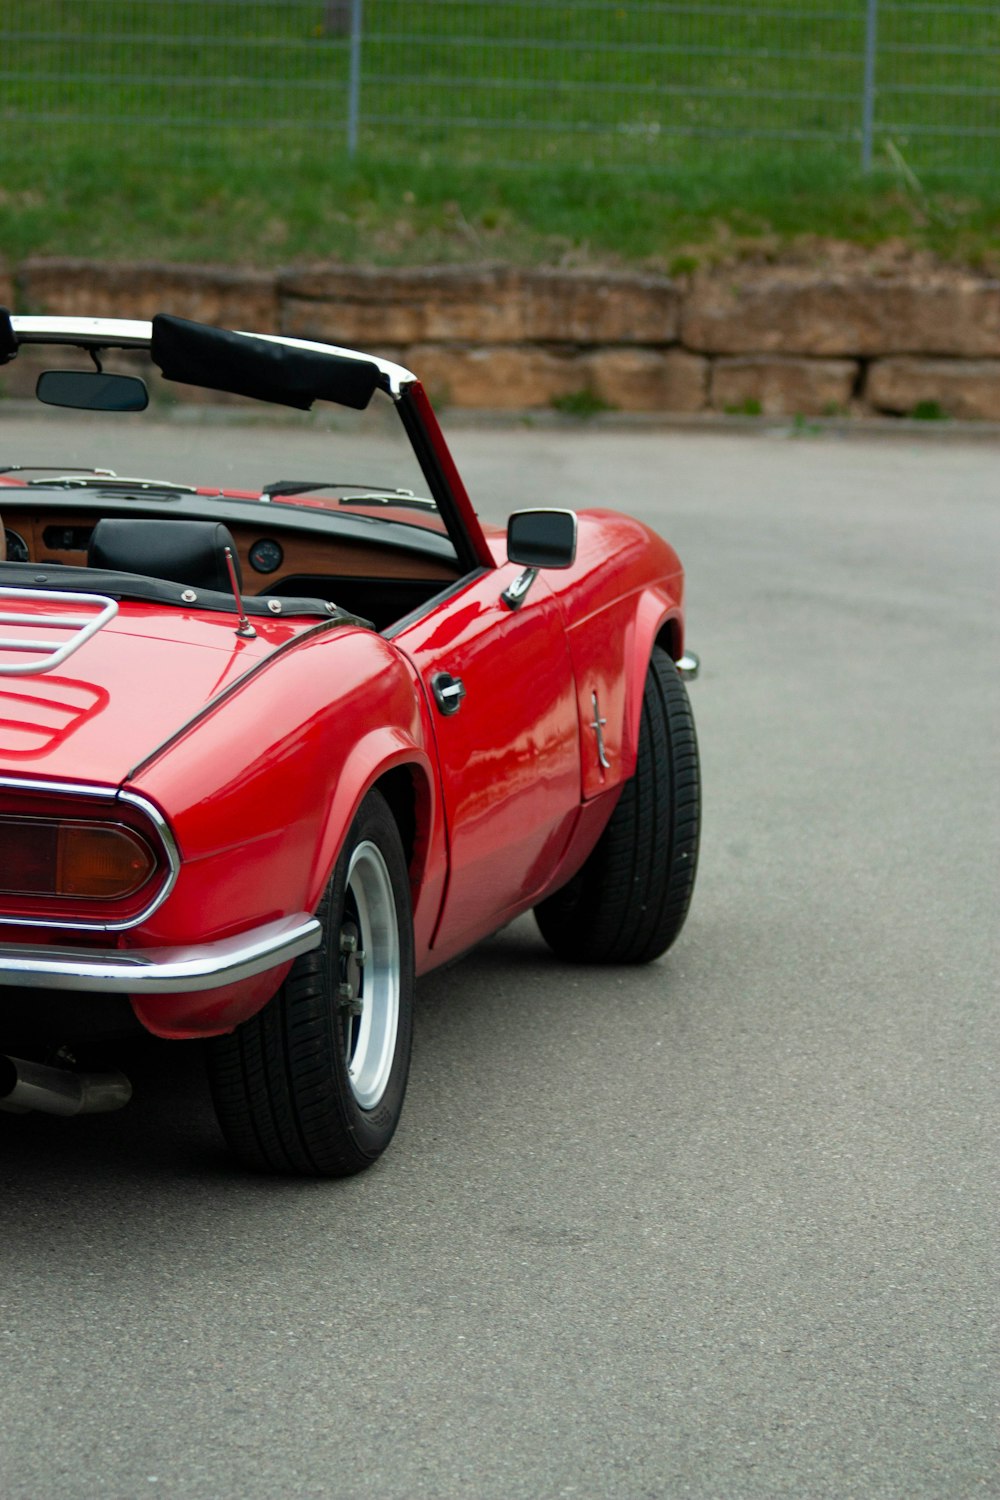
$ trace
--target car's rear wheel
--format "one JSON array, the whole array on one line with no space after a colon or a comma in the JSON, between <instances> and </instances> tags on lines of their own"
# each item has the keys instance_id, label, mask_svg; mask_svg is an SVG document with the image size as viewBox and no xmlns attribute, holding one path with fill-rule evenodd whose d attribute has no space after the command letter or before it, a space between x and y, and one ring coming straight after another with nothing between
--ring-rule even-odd
<instances>
[{"instance_id":1,"label":"car's rear wheel","mask_svg":"<svg viewBox=\"0 0 1000 1500\"><path fill-rule=\"evenodd\" d=\"M695 881L700 827L700 773L694 721L684 683L669 655L654 647L645 685L636 767L598 844L573 880L534 909L544 939L561 958L592 963L645 963L661 955L678 936L687 914Z\"/></svg>"},{"instance_id":2,"label":"car's rear wheel","mask_svg":"<svg viewBox=\"0 0 1000 1500\"><path fill-rule=\"evenodd\" d=\"M244 1164L258 1170L300 1175L345 1176L367 1168L386 1148L398 1123L406 1087L412 1027L413 942L407 865L397 825L383 797L375 790L365 800L350 830L319 911L323 927L323 945L296 960L283 986L263 1011L229 1035L212 1041L209 1051L210 1082L219 1122L230 1148Z\"/></svg>"}]
</instances>

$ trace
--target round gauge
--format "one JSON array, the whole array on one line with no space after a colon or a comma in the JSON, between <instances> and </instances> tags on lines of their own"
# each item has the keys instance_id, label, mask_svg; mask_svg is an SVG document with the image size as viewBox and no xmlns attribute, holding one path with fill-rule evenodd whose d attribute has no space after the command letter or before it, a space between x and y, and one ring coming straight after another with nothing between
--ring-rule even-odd
<instances>
[{"instance_id":1,"label":"round gauge","mask_svg":"<svg viewBox=\"0 0 1000 1500\"><path fill-rule=\"evenodd\" d=\"M260 539L251 546L249 553L249 560L254 570L260 573L269 574L275 572L280 566L283 560L283 550L279 543L272 539Z\"/></svg>"},{"instance_id":2,"label":"round gauge","mask_svg":"<svg viewBox=\"0 0 1000 1500\"><path fill-rule=\"evenodd\" d=\"M30 560L28 547L26 542L15 530L5 529L6 555L7 561L26 563Z\"/></svg>"}]
</instances>

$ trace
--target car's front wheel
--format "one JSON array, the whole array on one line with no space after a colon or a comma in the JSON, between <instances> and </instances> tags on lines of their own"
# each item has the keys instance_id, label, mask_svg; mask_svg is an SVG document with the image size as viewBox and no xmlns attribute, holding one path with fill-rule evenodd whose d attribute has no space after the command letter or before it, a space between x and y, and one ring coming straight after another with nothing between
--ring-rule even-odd
<instances>
[{"instance_id":1,"label":"car's front wheel","mask_svg":"<svg viewBox=\"0 0 1000 1500\"><path fill-rule=\"evenodd\" d=\"M375 1161L391 1140L401 1112L409 1065L413 996L413 942L407 865L397 825L383 797L375 790L367 796L350 830L319 911L323 927L323 945L296 960L282 988L262 1011L230 1035L213 1040L209 1049L209 1075L218 1119L230 1148L244 1164L258 1170L300 1175L343 1176L360 1171Z\"/></svg>"},{"instance_id":2,"label":"car's front wheel","mask_svg":"<svg viewBox=\"0 0 1000 1500\"><path fill-rule=\"evenodd\" d=\"M672 659L658 646L653 651L645 683L635 773L625 787L603 835L580 871L566 886L535 907L536 920L547 943L561 958L590 963L645 963L660 956L677 938L688 912L696 874L700 820L700 773L695 728L686 688Z\"/></svg>"}]
</instances>

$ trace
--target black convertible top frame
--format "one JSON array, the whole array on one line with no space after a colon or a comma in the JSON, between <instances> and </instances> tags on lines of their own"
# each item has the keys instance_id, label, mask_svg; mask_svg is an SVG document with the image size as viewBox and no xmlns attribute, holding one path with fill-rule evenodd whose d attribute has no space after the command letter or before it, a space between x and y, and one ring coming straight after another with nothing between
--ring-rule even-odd
<instances>
[{"instance_id":1,"label":"black convertible top frame","mask_svg":"<svg viewBox=\"0 0 1000 1500\"><path fill-rule=\"evenodd\" d=\"M316 399L328 400L355 410L366 409L376 388L389 389L377 364L362 358L293 347L247 334L219 329L166 314L157 314L152 318L151 358L167 379L308 411Z\"/></svg>"},{"instance_id":2,"label":"black convertible top frame","mask_svg":"<svg viewBox=\"0 0 1000 1500\"><path fill-rule=\"evenodd\" d=\"M263 336L212 327L168 314L156 314L151 321L77 318L18 317L16 328L7 309L0 309L0 365L15 357L20 344L72 345L93 350L146 348L166 379L307 411L317 398L364 411L378 388L386 392L396 406L446 527L449 540L424 532L424 546L410 545L407 550L435 552L445 547L464 572L495 565L485 541L473 539L434 441L441 438L432 412L418 414L412 403L413 391L420 388L415 376L400 365L353 351L284 336ZM391 538L381 529L381 538L406 547L402 532L407 529L395 523L397 535ZM218 503L212 511L220 519L226 519ZM433 423L436 439L427 430L427 422Z\"/></svg>"},{"instance_id":3,"label":"black convertible top frame","mask_svg":"<svg viewBox=\"0 0 1000 1500\"><path fill-rule=\"evenodd\" d=\"M113 571L100 568L13 562L0 562L0 587L54 589L83 593L98 593L119 601L146 602L228 614L236 612L233 593L200 587L195 589L179 583L144 575ZM310 616L328 619L335 624L347 624L374 630L373 623L342 609L333 602L312 598L293 598L276 595L241 596L246 615L257 617Z\"/></svg>"},{"instance_id":4,"label":"black convertible top frame","mask_svg":"<svg viewBox=\"0 0 1000 1500\"><path fill-rule=\"evenodd\" d=\"M12 327L10 311L6 308L0 306L0 364L7 364L17 355L18 343Z\"/></svg>"}]
</instances>

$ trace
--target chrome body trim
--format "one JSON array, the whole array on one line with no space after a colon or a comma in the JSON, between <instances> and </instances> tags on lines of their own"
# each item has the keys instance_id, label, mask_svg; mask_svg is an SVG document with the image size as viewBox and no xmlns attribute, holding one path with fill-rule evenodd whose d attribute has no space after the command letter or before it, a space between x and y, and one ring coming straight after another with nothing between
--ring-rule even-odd
<instances>
[{"instance_id":1,"label":"chrome body trim","mask_svg":"<svg viewBox=\"0 0 1000 1500\"><path fill-rule=\"evenodd\" d=\"M593 729L595 733L598 763L602 770L611 769L611 764L607 757L603 731L607 723L607 719L601 715L597 691L592 691L592 706L594 717L589 726Z\"/></svg>"},{"instance_id":2,"label":"chrome body trim","mask_svg":"<svg viewBox=\"0 0 1000 1500\"><path fill-rule=\"evenodd\" d=\"M186 946L125 950L95 950L0 944L0 985L124 995L170 994L214 989L256 976L321 945L322 925L314 915L299 913L261 926L234 937Z\"/></svg>"},{"instance_id":3,"label":"chrome body trim","mask_svg":"<svg viewBox=\"0 0 1000 1500\"><path fill-rule=\"evenodd\" d=\"M82 919L62 919L58 915L50 917L13 917L0 915L0 926L54 929L63 931L112 932L129 930L145 922L163 903L174 889L180 870L180 855L171 829L163 815L153 803L138 793L119 788L53 780L38 780L0 775L0 787L49 795L68 795L112 801L126 802L137 808L153 826L162 844L168 863L167 878L151 902L135 916L118 922L87 921Z\"/></svg>"}]
</instances>

